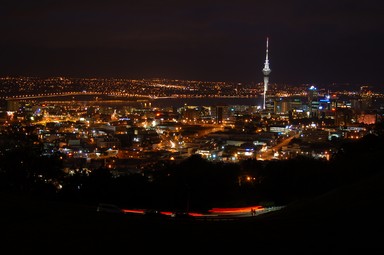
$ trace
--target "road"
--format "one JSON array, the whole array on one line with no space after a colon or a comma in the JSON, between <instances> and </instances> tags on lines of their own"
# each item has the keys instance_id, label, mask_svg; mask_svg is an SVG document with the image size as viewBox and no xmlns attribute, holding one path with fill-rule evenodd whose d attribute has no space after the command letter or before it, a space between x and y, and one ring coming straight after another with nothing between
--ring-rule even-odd
<instances>
[{"instance_id":1,"label":"road","mask_svg":"<svg viewBox=\"0 0 384 255\"><path fill-rule=\"evenodd\" d=\"M253 217L256 216L273 211L279 210L283 208L284 206L263 207L258 205L253 206L233 208L213 208L206 213L200 213L194 212L182 213L182 215L188 215L190 219L199 220L210 220L214 221L229 220L233 220L241 218ZM134 214L138 214L154 216L155 215L160 216L158 215L168 216L169 218L173 218L174 213L169 211L163 211L140 209L133 209L135 210L127 209L122 209L123 213ZM151 213L148 214L149 210Z\"/></svg>"},{"instance_id":2,"label":"road","mask_svg":"<svg viewBox=\"0 0 384 255\"><path fill-rule=\"evenodd\" d=\"M295 135L291 136L283 140L278 144L270 148L258 155L257 159L262 160L271 160L275 158L274 153L279 150L284 146L288 145L291 141L293 138L297 138L299 137L299 133Z\"/></svg>"}]
</instances>

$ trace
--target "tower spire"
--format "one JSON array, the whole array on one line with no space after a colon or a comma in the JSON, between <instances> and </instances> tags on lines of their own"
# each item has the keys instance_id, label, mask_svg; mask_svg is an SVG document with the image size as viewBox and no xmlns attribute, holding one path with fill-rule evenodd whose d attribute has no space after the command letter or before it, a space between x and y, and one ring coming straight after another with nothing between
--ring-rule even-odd
<instances>
[{"instance_id":1,"label":"tower spire","mask_svg":"<svg viewBox=\"0 0 384 255\"><path fill-rule=\"evenodd\" d=\"M263 110L265 109L266 95L268 89L269 75L271 71L270 67L269 66L268 52L269 42L269 37L267 37L266 42L266 57L263 70L262 71L264 75L264 85L263 102Z\"/></svg>"},{"instance_id":2,"label":"tower spire","mask_svg":"<svg viewBox=\"0 0 384 255\"><path fill-rule=\"evenodd\" d=\"M271 71L269 67L268 51L269 43L269 39L267 36L266 45L266 57L264 66L263 71L264 75L269 75L270 71Z\"/></svg>"}]
</instances>

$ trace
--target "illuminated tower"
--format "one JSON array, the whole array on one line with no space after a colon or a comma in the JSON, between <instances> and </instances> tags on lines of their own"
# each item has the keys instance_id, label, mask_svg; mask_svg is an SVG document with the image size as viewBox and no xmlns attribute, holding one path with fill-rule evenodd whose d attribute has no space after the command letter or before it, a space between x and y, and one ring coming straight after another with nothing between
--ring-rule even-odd
<instances>
[{"instance_id":1,"label":"illuminated tower","mask_svg":"<svg viewBox=\"0 0 384 255\"><path fill-rule=\"evenodd\" d=\"M271 69L269 67L268 50L268 42L269 38L267 36L266 47L266 57L264 67L262 71L264 75L264 84L263 101L263 111L265 108L266 104L266 95L268 87L269 75L271 71Z\"/></svg>"}]
</instances>

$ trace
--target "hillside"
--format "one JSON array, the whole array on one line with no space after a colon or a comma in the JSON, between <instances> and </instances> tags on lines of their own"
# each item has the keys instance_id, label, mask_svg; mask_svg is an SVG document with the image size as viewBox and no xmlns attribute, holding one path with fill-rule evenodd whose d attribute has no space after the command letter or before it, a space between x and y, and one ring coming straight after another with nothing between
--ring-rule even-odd
<instances>
[{"instance_id":1,"label":"hillside","mask_svg":"<svg viewBox=\"0 0 384 255\"><path fill-rule=\"evenodd\" d=\"M61 253L74 252L99 252L103 250L131 252L139 249L143 252L213 252L232 251L237 253L244 251L286 252L312 254L347 254L360 251L366 254L379 254L384 225L382 204L384 199L384 173L333 191L311 200L295 202L282 210L238 221L214 222L183 222L155 220L142 217L132 216L99 215L93 206L86 206L37 200L21 196L5 194L0 194L1 208L0 218L3 248L10 247L15 252L32 252L32 251Z\"/></svg>"}]
</instances>

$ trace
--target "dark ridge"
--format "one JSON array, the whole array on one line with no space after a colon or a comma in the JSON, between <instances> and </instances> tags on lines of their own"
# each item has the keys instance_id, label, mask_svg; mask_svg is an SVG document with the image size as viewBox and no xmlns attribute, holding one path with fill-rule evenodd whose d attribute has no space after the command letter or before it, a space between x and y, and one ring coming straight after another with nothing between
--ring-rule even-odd
<instances>
[{"instance_id":1,"label":"dark ridge","mask_svg":"<svg viewBox=\"0 0 384 255\"><path fill-rule=\"evenodd\" d=\"M96 212L96 207L67 203L59 203L33 199L13 194L0 193L1 209L0 220L4 246L10 246L14 252L54 250L58 252L99 252L106 249L110 252L139 250L143 252L221 252L231 249L237 252L248 252L252 250L259 252L288 252L296 254L345 254L360 252L367 254L380 254L382 231L384 225L382 204L384 199L384 173L379 174L342 187L313 199L297 201L280 210L241 220L216 222L208 221L167 221L160 219L155 220L136 215L101 215Z\"/></svg>"}]
</instances>

